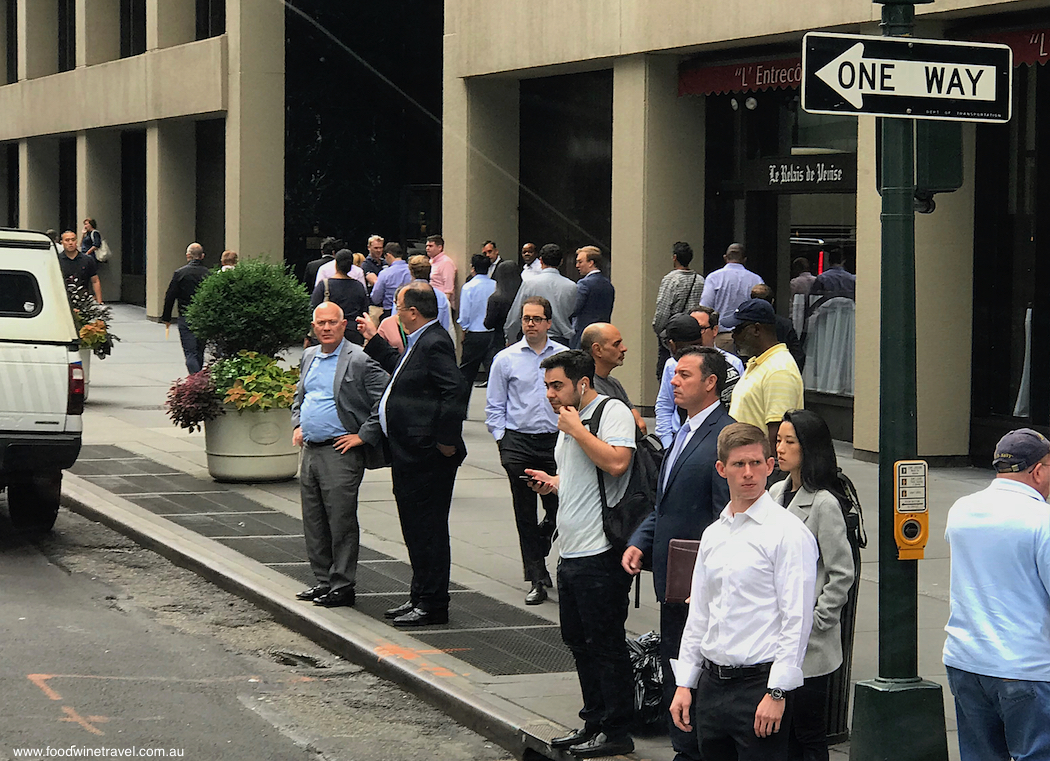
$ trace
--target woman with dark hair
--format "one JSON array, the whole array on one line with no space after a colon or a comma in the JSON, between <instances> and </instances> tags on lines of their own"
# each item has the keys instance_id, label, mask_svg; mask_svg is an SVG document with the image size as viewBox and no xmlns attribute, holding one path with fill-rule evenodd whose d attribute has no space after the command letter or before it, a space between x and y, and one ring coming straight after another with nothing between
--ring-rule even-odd
<instances>
[{"instance_id":1,"label":"woman with dark hair","mask_svg":"<svg viewBox=\"0 0 1050 761\"><path fill-rule=\"evenodd\" d=\"M343 310L347 322L345 338L352 343L363 346L364 340L357 328L356 317L368 314L369 301L365 286L349 276L355 255L347 249L342 249L335 256L335 274L324 281L318 281L311 298L311 307L314 308L322 302L328 301L338 304ZM316 339L311 336L308 340L311 345L316 345Z\"/></svg>"},{"instance_id":2,"label":"woman with dark hair","mask_svg":"<svg viewBox=\"0 0 1050 761\"><path fill-rule=\"evenodd\" d=\"M506 337L503 331L504 324L522 282L521 273L517 267L500 266L496 268L493 278L497 286L488 299L484 324L485 328L494 330L493 345L496 352L506 345Z\"/></svg>"},{"instance_id":3,"label":"woman with dark hair","mask_svg":"<svg viewBox=\"0 0 1050 761\"><path fill-rule=\"evenodd\" d=\"M837 462L830 431L821 417L808 410L792 410L785 413L777 435L776 452L780 469L790 477L769 488L770 496L802 520L816 538L819 551L813 624L803 665L804 685L792 693L792 716L789 758L807 761L828 760L826 706L830 675L839 668L843 659L841 639L840 616L854 582L855 570L845 522L839 498L845 496L838 480Z\"/></svg>"}]
</instances>

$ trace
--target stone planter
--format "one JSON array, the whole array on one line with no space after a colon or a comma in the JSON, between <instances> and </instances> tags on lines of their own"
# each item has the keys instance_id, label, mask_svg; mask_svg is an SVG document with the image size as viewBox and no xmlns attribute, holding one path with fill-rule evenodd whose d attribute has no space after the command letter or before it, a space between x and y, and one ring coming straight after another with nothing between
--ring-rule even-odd
<instances>
[{"instance_id":1,"label":"stone planter","mask_svg":"<svg viewBox=\"0 0 1050 761\"><path fill-rule=\"evenodd\" d=\"M81 361L84 374L84 402L88 401L90 389L90 373L91 361L93 353L91 349L80 349L79 354Z\"/></svg>"},{"instance_id":2,"label":"stone planter","mask_svg":"<svg viewBox=\"0 0 1050 761\"><path fill-rule=\"evenodd\" d=\"M209 473L216 480L222 482L260 482L288 480L296 476L299 460L299 449L292 444L291 412L287 409L239 412L228 406L225 415L205 423L206 450Z\"/></svg>"}]
</instances>

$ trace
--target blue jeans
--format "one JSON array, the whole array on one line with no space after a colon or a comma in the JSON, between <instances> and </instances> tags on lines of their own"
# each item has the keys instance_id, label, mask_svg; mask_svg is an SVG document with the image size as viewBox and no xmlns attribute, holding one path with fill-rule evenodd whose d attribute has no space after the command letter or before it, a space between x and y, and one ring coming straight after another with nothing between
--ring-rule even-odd
<instances>
[{"instance_id":1,"label":"blue jeans","mask_svg":"<svg viewBox=\"0 0 1050 761\"><path fill-rule=\"evenodd\" d=\"M1050 682L1011 680L979 675L947 666L947 675L950 689L955 699L961 760L968 761L1050 761Z\"/></svg>"},{"instance_id":2,"label":"blue jeans","mask_svg":"<svg viewBox=\"0 0 1050 761\"><path fill-rule=\"evenodd\" d=\"M177 322L187 370L191 374L199 373L204 364L205 346L204 342L200 342L188 327L184 318L180 315Z\"/></svg>"}]
</instances>

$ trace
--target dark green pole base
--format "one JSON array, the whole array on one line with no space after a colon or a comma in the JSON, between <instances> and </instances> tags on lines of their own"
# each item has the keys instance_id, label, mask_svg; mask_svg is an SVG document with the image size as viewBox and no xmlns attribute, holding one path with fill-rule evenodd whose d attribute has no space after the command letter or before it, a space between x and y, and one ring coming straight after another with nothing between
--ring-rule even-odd
<instances>
[{"instance_id":1,"label":"dark green pole base","mask_svg":"<svg viewBox=\"0 0 1050 761\"><path fill-rule=\"evenodd\" d=\"M877 679L858 682L855 691L851 734L850 761L947 761L948 755L942 689L938 683L917 679Z\"/></svg>"}]
</instances>

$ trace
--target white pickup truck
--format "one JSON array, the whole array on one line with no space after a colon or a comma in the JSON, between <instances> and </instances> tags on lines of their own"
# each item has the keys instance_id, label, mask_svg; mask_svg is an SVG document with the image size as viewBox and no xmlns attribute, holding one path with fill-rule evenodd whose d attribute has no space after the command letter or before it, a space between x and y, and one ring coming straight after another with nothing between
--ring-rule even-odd
<instances>
[{"instance_id":1,"label":"white pickup truck","mask_svg":"<svg viewBox=\"0 0 1050 761\"><path fill-rule=\"evenodd\" d=\"M59 507L62 470L73 465L80 451L84 400L84 374L78 351L79 343L54 243L42 233L0 229L0 489L6 488L10 522L19 530L48 531L53 527Z\"/></svg>"}]
</instances>

